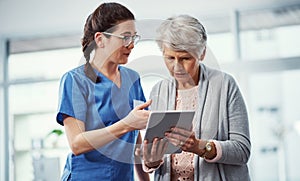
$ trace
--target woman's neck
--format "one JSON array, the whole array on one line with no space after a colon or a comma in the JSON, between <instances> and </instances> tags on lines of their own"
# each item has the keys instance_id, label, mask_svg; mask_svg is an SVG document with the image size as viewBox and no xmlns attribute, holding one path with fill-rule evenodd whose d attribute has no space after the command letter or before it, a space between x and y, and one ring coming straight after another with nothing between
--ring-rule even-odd
<instances>
[{"instance_id":1,"label":"woman's neck","mask_svg":"<svg viewBox=\"0 0 300 181\"><path fill-rule=\"evenodd\" d=\"M113 81L116 79L119 74L118 66L119 65L108 61L107 61L104 63L96 63L98 62L93 60L91 64L96 70L100 72L108 78Z\"/></svg>"},{"instance_id":2,"label":"woman's neck","mask_svg":"<svg viewBox=\"0 0 300 181\"><path fill-rule=\"evenodd\" d=\"M191 82L179 83L178 81L177 89L180 90L189 89L194 87L198 85L198 83L196 84L193 82L189 83Z\"/></svg>"},{"instance_id":3,"label":"woman's neck","mask_svg":"<svg viewBox=\"0 0 300 181\"><path fill-rule=\"evenodd\" d=\"M177 88L178 90L189 89L194 87L198 85L199 83L200 71L200 67L199 67L195 74L192 76L191 76L189 80L185 82L178 82L177 80Z\"/></svg>"}]
</instances>

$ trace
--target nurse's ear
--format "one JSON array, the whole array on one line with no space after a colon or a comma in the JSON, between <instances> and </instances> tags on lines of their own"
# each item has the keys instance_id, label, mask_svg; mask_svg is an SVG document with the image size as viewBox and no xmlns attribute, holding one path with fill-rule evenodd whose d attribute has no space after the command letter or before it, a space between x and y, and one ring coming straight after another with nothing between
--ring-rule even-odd
<instances>
[{"instance_id":1,"label":"nurse's ear","mask_svg":"<svg viewBox=\"0 0 300 181\"><path fill-rule=\"evenodd\" d=\"M103 48L104 46L103 40L104 38L103 39L104 34L100 32L96 32L94 36L94 40L95 40L97 47L99 47Z\"/></svg>"},{"instance_id":2,"label":"nurse's ear","mask_svg":"<svg viewBox=\"0 0 300 181\"><path fill-rule=\"evenodd\" d=\"M200 61L204 61L203 60L206 54L206 45L203 50L201 55L200 56Z\"/></svg>"}]
</instances>

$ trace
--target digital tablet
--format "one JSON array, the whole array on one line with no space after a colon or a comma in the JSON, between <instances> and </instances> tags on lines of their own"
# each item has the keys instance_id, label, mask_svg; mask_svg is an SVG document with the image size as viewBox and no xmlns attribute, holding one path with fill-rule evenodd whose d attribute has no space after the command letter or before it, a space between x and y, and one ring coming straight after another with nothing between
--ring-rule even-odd
<instances>
[{"instance_id":1,"label":"digital tablet","mask_svg":"<svg viewBox=\"0 0 300 181\"><path fill-rule=\"evenodd\" d=\"M184 111L171 110L173 111L167 110L169 111L152 111L150 114L148 121L144 138L144 140L147 139L148 143L152 143L154 138L164 138L165 136L165 132L170 130L173 127L178 127L190 130L192 129L192 124L195 112L195 111L190 110ZM182 150L174 145L170 143L168 143L168 147L166 153L167 154L176 153L180 153ZM151 145L150 148L148 149L151 149Z\"/></svg>"}]
</instances>

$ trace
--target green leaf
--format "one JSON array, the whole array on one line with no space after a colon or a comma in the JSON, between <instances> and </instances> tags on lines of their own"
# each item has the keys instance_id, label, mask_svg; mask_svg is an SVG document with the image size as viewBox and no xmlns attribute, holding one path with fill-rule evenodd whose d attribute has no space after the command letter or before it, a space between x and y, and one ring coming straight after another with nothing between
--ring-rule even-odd
<instances>
[{"instance_id":1,"label":"green leaf","mask_svg":"<svg viewBox=\"0 0 300 181\"><path fill-rule=\"evenodd\" d=\"M63 131L59 129L55 129L51 131L48 135L48 136L52 134L55 134L59 136L63 134Z\"/></svg>"}]
</instances>

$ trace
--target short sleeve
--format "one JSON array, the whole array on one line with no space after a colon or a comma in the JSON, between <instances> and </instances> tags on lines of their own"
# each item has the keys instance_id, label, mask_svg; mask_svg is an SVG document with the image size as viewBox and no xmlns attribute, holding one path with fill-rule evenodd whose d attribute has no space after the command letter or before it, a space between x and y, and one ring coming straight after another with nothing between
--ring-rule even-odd
<instances>
[{"instance_id":1,"label":"short sleeve","mask_svg":"<svg viewBox=\"0 0 300 181\"><path fill-rule=\"evenodd\" d=\"M85 121L86 117L87 106L83 88L82 83L83 82L78 79L73 78L75 76L70 73L66 73L62 78L60 83L59 94L58 112L56 117L56 121L60 124L63 125L64 114L75 118L82 121Z\"/></svg>"}]
</instances>

